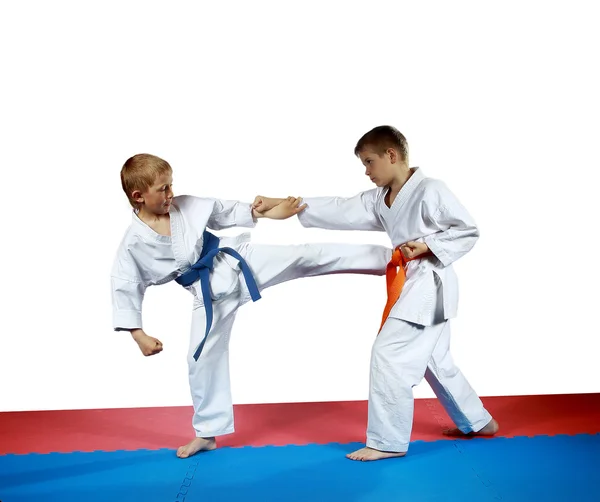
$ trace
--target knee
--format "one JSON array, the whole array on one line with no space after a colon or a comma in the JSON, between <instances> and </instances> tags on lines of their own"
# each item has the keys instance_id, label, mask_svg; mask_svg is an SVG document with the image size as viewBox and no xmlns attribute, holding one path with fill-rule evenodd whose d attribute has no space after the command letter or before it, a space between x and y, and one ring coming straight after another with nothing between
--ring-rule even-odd
<instances>
[{"instance_id":1,"label":"knee","mask_svg":"<svg viewBox=\"0 0 600 502\"><path fill-rule=\"evenodd\" d=\"M373 343L371 351L371 359L378 362L391 364L394 361L401 360L404 356L404 349L406 345L397 339L395 325L396 319L388 318L379 334L376 337Z\"/></svg>"},{"instance_id":2,"label":"knee","mask_svg":"<svg viewBox=\"0 0 600 502\"><path fill-rule=\"evenodd\" d=\"M376 378L378 375L386 379L392 379L396 380L401 377L400 365L398 363L396 355L390 346L376 341L373 346L371 352L370 369L372 378Z\"/></svg>"},{"instance_id":3,"label":"knee","mask_svg":"<svg viewBox=\"0 0 600 502\"><path fill-rule=\"evenodd\" d=\"M392 385L395 388L411 389L421 382L425 373L425 368L419 368L417 364L408 357L406 353L399 348L388 344L376 342L372 347L370 370L372 382L381 381L387 382L386 386Z\"/></svg>"},{"instance_id":4,"label":"knee","mask_svg":"<svg viewBox=\"0 0 600 502\"><path fill-rule=\"evenodd\" d=\"M444 357L438 359L434 358L429 365L429 369L437 376L444 378L453 378L457 376L460 372L459 368L455 364L452 358L448 352Z\"/></svg>"},{"instance_id":5,"label":"knee","mask_svg":"<svg viewBox=\"0 0 600 502\"><path fill-rule=\"evenodd\" d=\"M380 363L382 364L390 361L390 349L389 345L383 342L381 337L378 336L373 344L371 351L371 361L372 365L375 363Z\"/></svg>"},{"instance_id":6,"label":"knee","mask_svg":"<svg viewBox=\"0 0 600 502\"><path fill-rule=\"evenodd\" d=\"M316 244L309 243L300 245L299 260L298 259L299 264L305 267L311 267L317 264L322 263L325 254L323 249L320 245Z\"/></svg>"}]
</instances>

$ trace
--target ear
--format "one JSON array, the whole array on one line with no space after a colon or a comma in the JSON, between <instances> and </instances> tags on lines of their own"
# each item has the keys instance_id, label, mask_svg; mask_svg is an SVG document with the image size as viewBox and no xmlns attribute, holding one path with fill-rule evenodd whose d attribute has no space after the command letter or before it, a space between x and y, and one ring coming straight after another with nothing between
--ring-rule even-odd
<instances>
[{"instance_id":1,"label":"ear","mask_svg":"<svg viewBox=\"0 0 600 502\"><path fill-rule=\"evenodd\" d=\"M398 159L398 157L396 151L392 148L388 148L385 152L389 155L391 163L394 164Z\"/></svg>"},{"instance_id":2,"label":"ear","mask_svg":"<svg viewBox=\"0 0 600 502\"><path fill-rule=\"evenodd\" d=\"M140 204L144 202L144 199L140 190L135 190L132 192L131 199Z\"/></svg>"}]
</instances>

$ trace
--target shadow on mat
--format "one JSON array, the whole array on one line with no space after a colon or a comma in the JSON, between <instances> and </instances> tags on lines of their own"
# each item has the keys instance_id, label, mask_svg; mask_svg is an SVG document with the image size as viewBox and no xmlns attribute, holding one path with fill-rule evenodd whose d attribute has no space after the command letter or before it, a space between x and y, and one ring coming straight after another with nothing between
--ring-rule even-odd
<instances>
[{"instance_id":1,"label":"shadow on mat","mask_svg":"<svg viewBox=\"0 0 600 502\"><path fill-rule=\"evenodd\" d=\"M0 486L4 489L13 488L17 486L30 485L36 483L51 482L59 479L96 474L103 471L109 471L129 466L134 466L139 467L140 462L147 461L149 465L157 461L162 461L162 458L157 457L157 452L148 451L150 452L140 454L139 452L134 456L127 456L123 458L116 458L112 457L106 460L99 460L91 453L83 453L84 457L79 456L75 457L70 456L71 454L58 454L54 453L48 455L60 455L60 466L53 467L34 470L25 470L17 474L13 474L6 476L0 476Z\"/></svg>"},{"instance_id":2,"label":"shadow on mat","mask_svg":"<svg viewBox=\"0 0 600 502\"><path fill-rule=\"evenodd\" d=\"M256 468L244 475L245 479L239 479L239 476L213 473L210 465L202 466L210 463L209 456L198 466L187 500L220 501L255 500L266 501L295 501L370 500L379 499L377 492L393 478L395 484L414 483L415 470L417 465L420 472L426 472L427 464L440 458L447 458L448 453L455 454L449 442L441 444L418 442L411 445L410 457L388 459L375 462L358 462L347 459L345 455L363 446L361 443L327 445L329 452L326 459L314 459L309 455L299 459L292 449L287 450L294 458L288 468L284 458L278 458L275 473L271 465L264 470ZM244 462L240 460L223 462L233 471L243 467ZM261 464L261 459L253 458L255 464ZM296 447L299 454L304 447ZM431 477L435 479L435 472L431 472ZM265 464L270 460L266 456Z\"/></svg>"}]
</instances>

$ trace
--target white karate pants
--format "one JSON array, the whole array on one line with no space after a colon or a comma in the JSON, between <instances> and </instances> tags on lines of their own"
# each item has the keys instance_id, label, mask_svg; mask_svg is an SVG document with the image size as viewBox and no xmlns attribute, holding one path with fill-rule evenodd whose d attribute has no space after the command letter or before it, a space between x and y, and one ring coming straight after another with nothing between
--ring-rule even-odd
<instances>
[{"instance_id":1,"label":"white karate pants","mask_svg":"<svg viewBox=\"0 0 600 502\"><path fill-rule=\"evenodd\" d=\"M419 384L424 376L452 420L463 433L480 430L492 420L491 416L460 370L455 364L450 353L450 324L447 320L431 326L422 326L394 318L388 318L373 345L371 358L367 437L366 446L383 451L404 452L408 450L412 428L414 407L413 387Z\"/></svg>"},{"instance_id":2,"label":"white karate pants","mask_svg":"<svg viewBox=\"0 0 600 502\"><path fill-rule=\"evenodd\" d=\"M229 343L232 329L238 308L251 300L244 278L240 270L233 270L227 262L236 263L220 253L211 278L211 287L215 290L226 292L213 303L213 318L212 327L198 361L193 360L193 355L205 334L206 312L201 299L201 295L197 295L193 312L189 351L188 355L189 379L194 409L193 424L197 437L211 437L234 433L234 423L229 364ZM235 247L237 251L246 259L260 290L294 279L338 273L351 273L383 276L393 251L381 245L312 244L281 246L267 245L254 245L247 242Z\"/></svg>"}]
</instances>

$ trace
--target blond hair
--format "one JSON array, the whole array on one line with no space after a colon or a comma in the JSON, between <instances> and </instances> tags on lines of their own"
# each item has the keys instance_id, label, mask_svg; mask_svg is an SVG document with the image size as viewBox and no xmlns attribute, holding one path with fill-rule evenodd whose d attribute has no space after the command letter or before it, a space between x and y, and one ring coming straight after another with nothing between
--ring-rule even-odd
<instances>
[{"instance_id":1,"label":"blond hair","mask_svg":"<svg viewBox=\"0 0 600 502\"><path fill-rule=\"evenodd\" d=\"M138 154L129 158L122 167L120 175L122 187L129 201L133 208L139 209L139 205L132 197L132 193L137 190L144 192L153 185L157 177L163 174L172 172L172 168L168 162L156 156L149 154Z\"/></svg>"}]
</instances>

